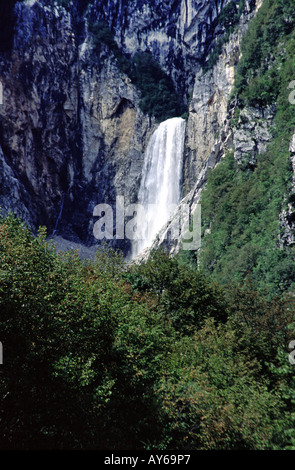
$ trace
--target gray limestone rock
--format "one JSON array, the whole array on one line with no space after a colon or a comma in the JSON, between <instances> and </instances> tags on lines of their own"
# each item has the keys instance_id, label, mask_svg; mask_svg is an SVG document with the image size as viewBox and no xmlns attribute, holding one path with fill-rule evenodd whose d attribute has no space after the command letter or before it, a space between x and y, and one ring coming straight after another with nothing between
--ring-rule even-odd
<instances>
[{"instance_id":1,"label":"gray limestone rock","mask_svg":"<svg viewBox=\"0 0 295 470\"><path fill-rule=\"evenodd\" d=\"M237 162L244 167L252 168L256 166L258 155L266 151L267 145L272 138L271 129L275 112L275 105L260 109L256 108L245 108L241 111L238 122L233 131L234 155Z\"/></svg>"},{"instance_id":2,"label":"gray limestone rock","mask_svg":"<svg viewBox=\"0 0 295 470\"><path fill-rule=\"evenodd\" d=\"M96 52L89 28L89 21L106 21L113 33L118 46L126 55L149 50L173 80L178 91L186 99L191 94L185 144L183 197L190 194L192 205L195 197L194 191L202 169L215 167L227 148L234 144L229 123L228 103L234 80L235 66L239 59L240 40L254 12L252 2L248 1L237 32L230 37L213 69L204 74L201 70L201 63L224 31L218 25L217 17L230 0L175 0L171 1L123 0L94 0L82 14L78 0L69 0L66 7L58 0L27 0L16 4L17 18L13 48L9 54L0 56L0 80L3 85L4 105L0 107L0 205L6 211L11 209L24 218L35 231L39 225L47 225L49 234L60 235L74 242L92 245L96 242L92 232L95 221L93 210L98 203L107 203L114 207L117 196L123 196L127 204L136 201L146 145L157 124L153 118L142 113L139 104L141 96L129 77L120 72L114 53L105 43ZM267 139L266 128L254 128L261 147ZM128 250L124 241L111 240L113 244Z\"/></svg>"}]
</instances>

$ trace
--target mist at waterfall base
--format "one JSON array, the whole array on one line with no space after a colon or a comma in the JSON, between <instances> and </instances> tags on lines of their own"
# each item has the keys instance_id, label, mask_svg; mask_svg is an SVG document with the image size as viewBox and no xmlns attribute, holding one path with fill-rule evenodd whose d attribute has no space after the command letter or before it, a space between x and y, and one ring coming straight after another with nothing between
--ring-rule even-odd
<instances>
[{"instance_id":1,"label":"mist at waterfall base","mask_svg":"<svg viewBox=\"0 0 295 470\"><path fill-rule=\"evenodd\" d=\"M137 216L137 235L132 245L131 259L134 259L152 245L157 235L161 229L168 221L181 199L181 187L183 160L184 139L186 120L177 117L169 119L161 123L151 137L148 144L145 154L141 182L138 195L138 204L143 208Z\"/></svg>"}]
</instances>

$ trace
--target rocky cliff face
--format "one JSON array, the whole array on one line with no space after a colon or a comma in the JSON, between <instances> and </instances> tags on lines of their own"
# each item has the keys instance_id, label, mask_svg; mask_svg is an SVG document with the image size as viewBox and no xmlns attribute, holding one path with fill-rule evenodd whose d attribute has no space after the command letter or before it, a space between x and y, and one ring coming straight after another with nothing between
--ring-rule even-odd
<instances>
[{"instance_id":1,"label":"rocky cliff face","mask_svg":"<svg viewBox=\"0 0 295 470\"><path fill-rule=\"evenodd\" d=\"M27 0L15 4L16 17L13 47L0 55L0 77L4 93L4 104L0 108L0 206L6 211L10 209L23 218L35 229L40 225L47 225L49 234L58 233L67 238L91 245L95 242L92 231L94 222L93 211L96 204L102 202L114 205L117 196L124 196L127 203L136 201L145 148L149 137L157 125L153 117L143 114L139 105L140 93L128 76L119 70L114 52L103 41L98 51L94 47L89 25L101 21L107 23L121 51L129 58L136 52L149 51L172 79L176 89L186 102L190 100L185 149L184 195L192 191L193 196L202 169L213 166L218 162L225 148L234 139L237 143L237 152L241 152L242 129L238 128L234 137L229 130L228 102L234 79L234 68L239 58L239 43L248 22L255 10L255 2L247 1L238 29L223 48L222 53L214 67L204 74L202 66L216 42L226 30L218 24L219 15L230 2L226 0L178 0L172 1L116 0L70 1ZM121 241L119 246L128 251L128 243ZM264 131L263 140L268 139Z\"/></svg>"},{"instance_id":2,"label":"rocky cliff face","mask_svg":"<svg viewBox=\"0 0 295 470\"><path fill-rule=\"evenodd\" d=\"M147 137L153 125L152 120L140 112L138 105L138 92L127 77L120 74L107 47L102 47L100 53L93 59L93 47L87 34L80 43L75 14L60 6L52 7L51 2L25 2L17 4L17 19L13 50L1 59L1 78L4 94L4 105L0 108L1 118L0 136L1 194L0 204L4 210L11 209L24 219L34 228L41 224L47 225L50 234L56 229L65 236L77 238L84 242L92 243L93 207L100 202L113 203L117 194L125 196L128 201L135 197L135 191L140 175L143 153Z\"/></svg>"},{"instance_id":3,"label":"rocky cliff face","mask_svg":"<svg viewBox=\"0 0 295 470\"><path fill-rule=\"evenodd\" d=\"M222 31L218 27L218 18L223 8L228 4L229 0L204 1L196 0L167 0L163 1L155 0L148 1L142 0L105 0L94 3L90 10L90 17L94 22L98 19L105 21L114 32L116 40L125 53L132 54L138 51L151 51L155 58L174 80L179 93L183 93L187 99L194 85L195 73L206 59L212 43Z\"/></svg>"},{"instance_id":4,"label":"rocky cliff face","mask_svg":"<svg viewBox=\"0 0 295 470\"><path fill-rule=\"evenodd\" d=\"M184 161L184 170L183 199L176 213L162 230L153 246L154 249L159 245L165 245L171 253L177 253L181 245L178 240L171 240L169 236L176 221L182 217L182 208L186 207L184 213L188 213L183 219L184 226L188 226L189 222L188 215L193 221L193 215L198 208L203 188L205 188L208 172L217 165L227 152L233 152L238 163L246 168L250 168L255 166L258 154L264 151L271 137L271 128L275 111L272 106L266 109L252 108L245 108L240 114L238 119L234 119L235 111L235 103L231 98L235 77L235 70L241 54L241 41L250 20L261 5L261 2L246 2L245 7L237 28L230 36L222 48L214 66L205 72L201 69L196 73L192 98L190 102L186 133Z\"/></svg>"}]
</instances>

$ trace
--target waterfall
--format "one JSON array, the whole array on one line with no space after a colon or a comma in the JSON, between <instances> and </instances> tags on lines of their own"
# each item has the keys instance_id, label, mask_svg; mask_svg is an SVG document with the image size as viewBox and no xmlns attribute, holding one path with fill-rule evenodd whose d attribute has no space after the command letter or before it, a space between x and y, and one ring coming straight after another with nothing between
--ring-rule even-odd
<instances>
[{"instance_id":1,"label":"waterfall","mask_svg":"<svg viewBox=\"0 0 295 470\"><path fill-rule=\"evenodd\" d=\"M141 182L138 195L138 204L142 207L142 211L137 217L137 240L133 240L132 255L133 259L144 250L152 245L158 232L165 224L180 201L181 195L181 185L183 158L184 139L185 131L185 120L181 118L171 118L161 123L151 137L145 153Z\"/></svg>"}]
</instances>

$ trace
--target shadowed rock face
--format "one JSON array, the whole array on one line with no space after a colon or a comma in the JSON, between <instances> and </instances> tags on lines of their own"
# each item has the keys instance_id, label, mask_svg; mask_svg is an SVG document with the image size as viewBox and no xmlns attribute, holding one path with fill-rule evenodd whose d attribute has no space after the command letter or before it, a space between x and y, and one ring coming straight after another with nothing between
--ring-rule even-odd
<instances>
[{"instance_id":1,"label":"shadowed rock face","mask_svg":"<svg viewBox=\"0 0 295 470\"><path fill-rule=\"evenodd\" d=\"M228 0L177 0L173 1L115 0L69 0L65 9L60 0L28 0L16 3L14 37L10 48L0 54L0 77L4 93L4 104L0 108L0 205L5 212L12 210L27 221L34 230L40 225L47 225L49 234L57 233L69 239L90 245L96 242L92 232L95 221L92 209L101 202L115 206L116 196L124 196L126 204L136 202L146 145L157 124L154 119L143 114L139 106L140 94L129 78L118 70L113 52L104 43L95 53L92 36L88 31L88 19L92 22L103 20L109 25L120 48L126 54L149 50L174 81L176 89L186 98L193 89L193 98L190 109L186 142L186 191L190 189L197 178L203 161L210 157L211 153L201 156L197 151L214 142L216 128L207 122L208 110L200 108L206 90L211 96L216 90L217 82L219 93L224 84L232 83L232 76L221 78L223 67L202 79L200 68L213 42L221 33L216 19ZM123 240L112 243L128 251L128 242ZM228 95L227 90L221 97L224 112ZM211 107L218 107L218 92L212 100ZM224 124L221 118L217 123L218 130Z\"/></svg>"},{"instance_id":2,"label":"shadowed rock face","mask_svg":"<svg viewBox=\"0 0 295 470\"><path fill-rule=\"evenodd\" d=\"M95 241L92 232L94 206L100 202L113 203L117 194L125 196L128 201L135 197L141 168L146 136L151 126L150 119L142 115L138 107L138 93L127 77L119 74L109 50L105 47L94 57L88 36L79 44L77 25L77 16L61 7L52 8L48 2L38 2L31 4L17 4L17 24L14 40L14 47L10 54L1 56L0 75L4 93L4 104L0 109L0 161L1 175L0 204L4 211L11 209L24 218L33 229L42 224L47 225L49 233L57 229L64 235L89 243Z\"/></svg>"},{"instance_id":3,"label":"shadowed rock face","mask_svg":"<svg viewBox=\"0 0 295 470\"><path fill-rule=\"evenodd\" d=\"M11 50L13 46L14 25L16 19L14 9L17 0L11 0L8 2L1 2L0 9L1 26L0 33L0 53L4 53Z\"/></svg>"},{"instance_id":4,"label":"shadowed rock face","mask_svg":"<svg viewBox=\"0 0 295 470\"><path fill-rule=\"evenodd\" d=\"M223 9L231 0L167 0L163 1L155 0L101 0L94 2L90 16L93 21L100 20L105 21L114 33L117 42L125 53L133 54L137 51L150 51L157 60L173 79L178 92L182 94L187 102L194 85L195 74L208 57L212 44L219 36L223 34L224 30L218 26L218 17Z\"/></svg>"}]
</instances>

